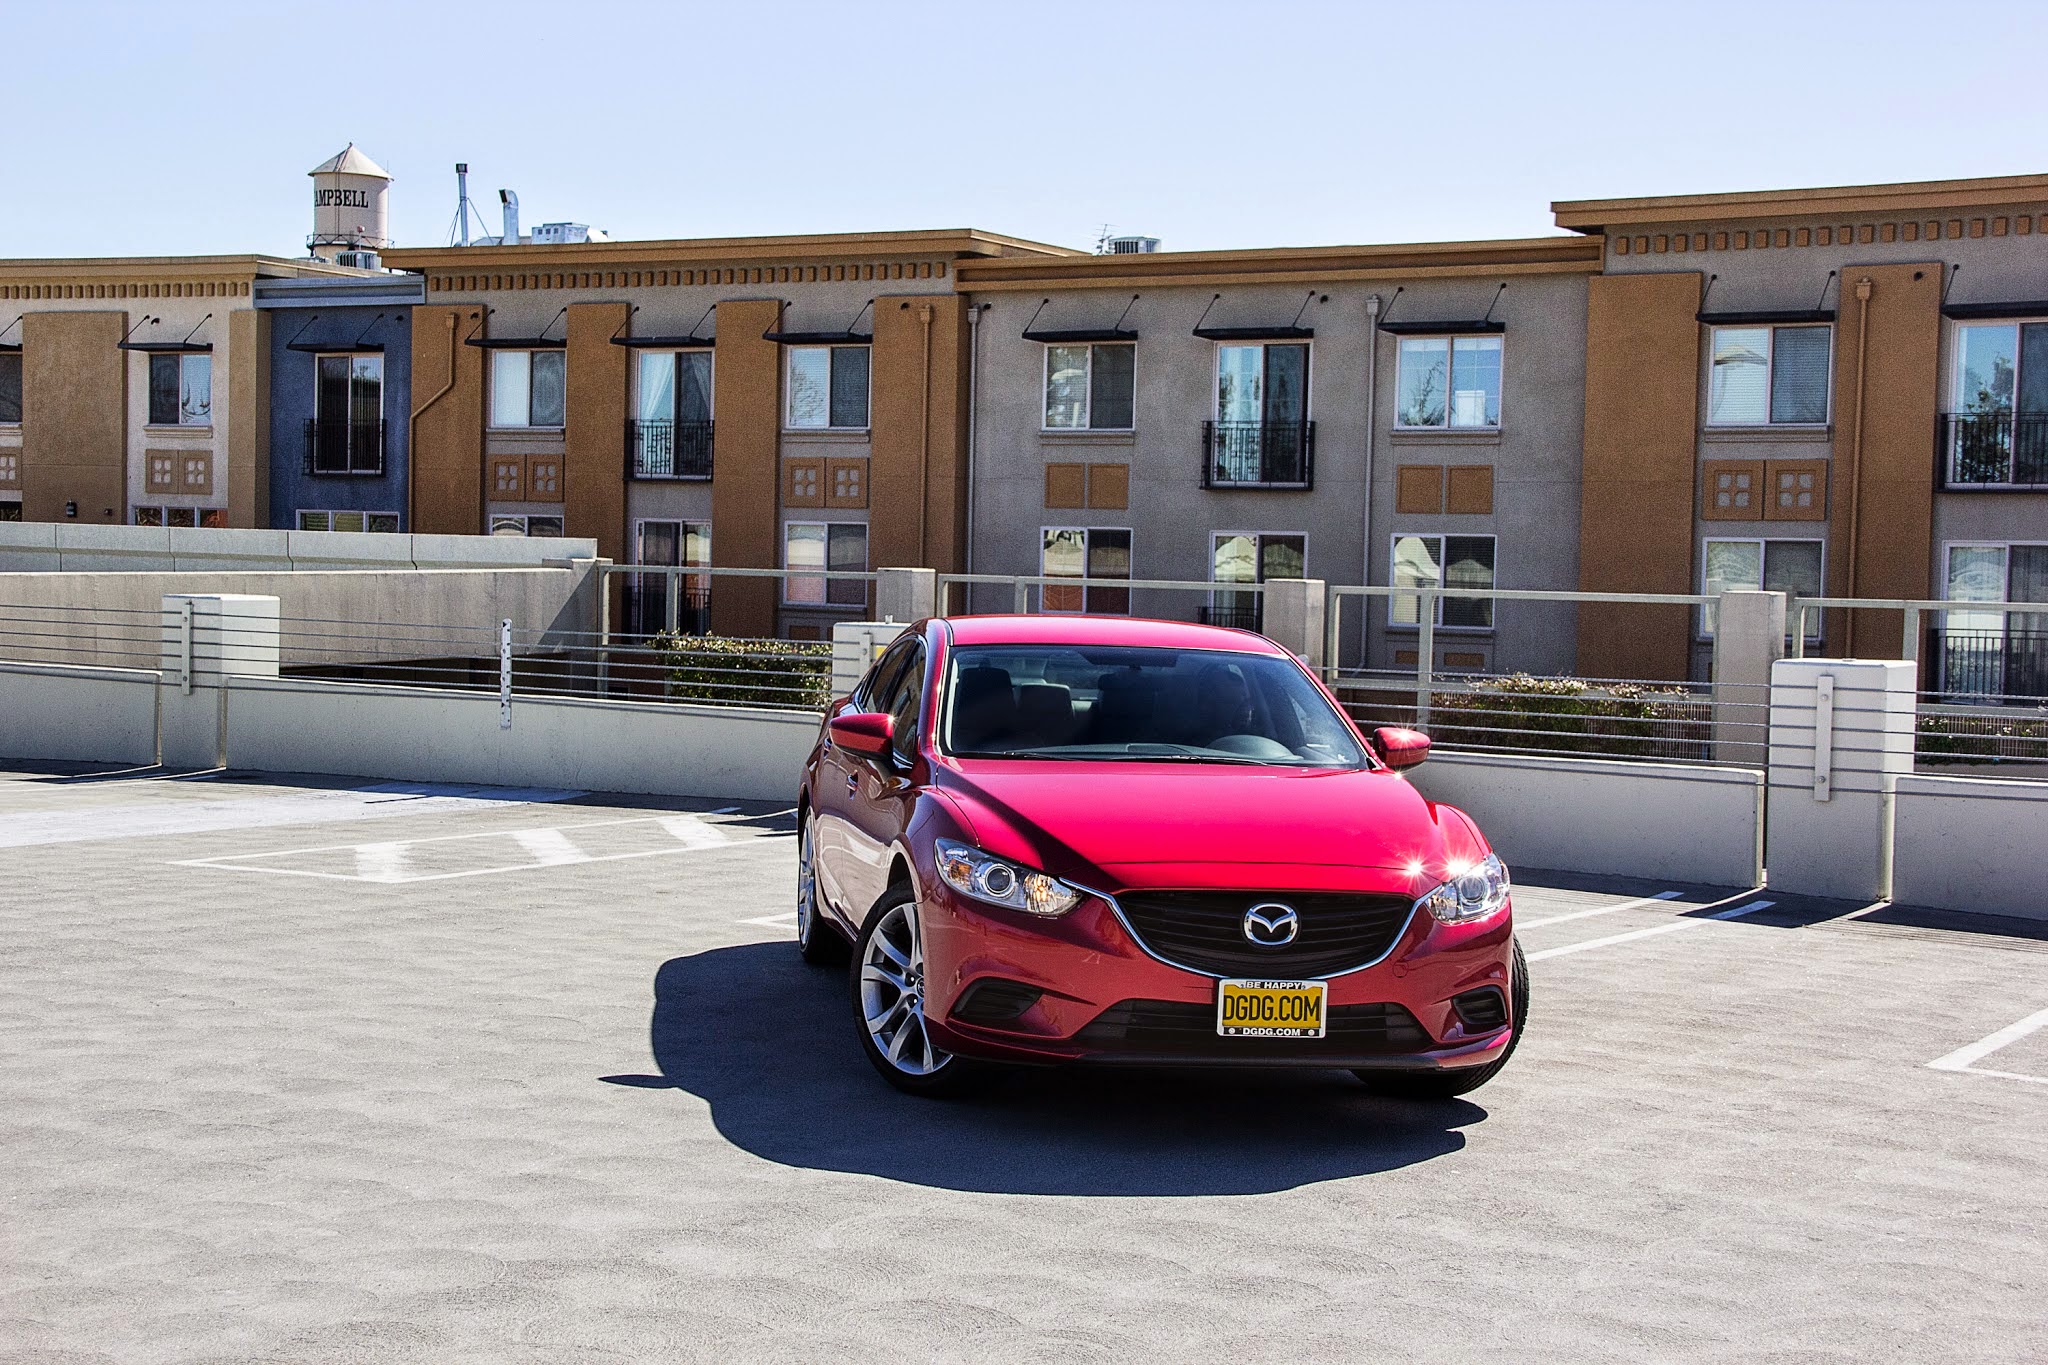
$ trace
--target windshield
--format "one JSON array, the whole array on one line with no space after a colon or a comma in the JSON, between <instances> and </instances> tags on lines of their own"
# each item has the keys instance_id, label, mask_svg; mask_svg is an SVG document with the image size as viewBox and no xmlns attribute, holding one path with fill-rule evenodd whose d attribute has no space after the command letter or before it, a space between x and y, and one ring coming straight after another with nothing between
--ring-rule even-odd
<instances>
[{"instance_id":1,"label":"windshield","mask_svg":"<svg viewBox=\"0 0 2048 1365\"><path fill-rule=\"evenodd\" d=\"M1112 761L1187 762L1341 768L1364 767L1367 761L1355 731L1291 659L1224 651L1033 644L958 647L950 655L943 701L942 748L956 756Z\"/></svg>"}]
</instances>

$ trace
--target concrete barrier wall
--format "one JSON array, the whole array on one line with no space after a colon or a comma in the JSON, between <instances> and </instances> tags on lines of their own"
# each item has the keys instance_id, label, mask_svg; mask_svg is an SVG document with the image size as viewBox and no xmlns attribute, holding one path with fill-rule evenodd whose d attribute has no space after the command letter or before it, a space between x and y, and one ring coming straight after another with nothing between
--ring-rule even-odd
<instances>
[{"instance_id":1,"label":"concrete barrier wall","mask_svg":"<svg viewBox=\"0 0 2048 1365\"><path fill-rule=\"evenodd\" d=\"M537 567L547 562L596 557L596 541L588 538L543 538L144 527L22 522L0 524L0 572L125 572L276 571L347 568L379 569Z\"/></svg>"},{"instance_id":2,"label":"concrete barrier wall","mask_svg":"<svg viewBox=\"0 0 2048 1365\"><path fill-rule=\"evenodd\" d=\"M421 780L787 802L794 805L801 769L818 732L817 715L736 708L516 697L511 729L501 729L499 700L492 694L239 677L229 680L227 758L230 767Z\"/></svg>"},{"instance_id":3,"label":"concrete barrier wall","mask_svg":"<svg viewBox=\"0 0 2048 1365\"><path fill-rule=\"evenodd\" d=\"M1437 753L1411 775L1415 786L1426 796L1455 806L1470 814L1508 866L1608 874L1720 886L1754 887L1760 880L1763 773L1755 770L1569 759Z\"/></svg>"},{"instance_id":4,"label":"concrete barrier wall","mask_svg":"<svg viewBox=\"0 0 2048 1365\"><path fill-rule=\"evenodd\" d=\"M157 759L157 689L160 677L156 671L0 663L0 755L20 759L153 764Z\"/></svg>"},{"instance_id":5,"label":"concrete barrier wall","mask_svg":"<svg viewBox=\"0 0 2048 1365\"><path fill-rule=\"evenodd\" d=\"M1904 774L1896 778L1889 796L1893 817L1890 851L1891 899L1900 904L2048 920L2048 783Z\"/></svg>"},{"instance_id":6,"label":"concrete barrier wall","mask_svg":"<svg viewBox=\"0 0 2048 1365\"><path fill-rule=\"evenodd\" d=\"M416 658L496 656L499 620L511 618L524 651L533 631L547 633L533 648L557 648L598 627L598 561L582 560L568 566L416 570L285 570L274 572L25 572L0 574L0 659L122 667L153 666L161 654L161 601L166 595L225 594L276 596L283 624L283 667Z\"/></svg>"}]
</instances>

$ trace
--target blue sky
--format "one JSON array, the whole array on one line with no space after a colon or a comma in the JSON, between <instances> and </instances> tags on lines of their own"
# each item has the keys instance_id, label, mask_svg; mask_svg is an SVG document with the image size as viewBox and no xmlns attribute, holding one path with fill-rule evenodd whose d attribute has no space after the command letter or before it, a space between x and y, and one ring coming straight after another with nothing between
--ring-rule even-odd
<instances>
[{"instance_id":1,"label":"blue sky","mask_svg":"<svg viewBox=\"0 0 2048 1365\"><path fill-rule=\"evenodd\" d=\"M2048 33L2048 5L1745 4L1347 4L1255 0L1005 6L909 3L619 4L482 0L329 6L0 0L9 115L0 147L0 256L300 252L311 221L309 169L352 139L394 174L393 233L408 246L445 243L454 214L453 162L470 163L472 195L496 229L498 186L519 191L525 223L573 219L637 238L971 226L1082 247L1104 226L1162 236L1168 249L1522 236L1550 232L1550 200L2007 174L2048 170L2048 113L2032 95Z\"/></svg>"}]
</instances>

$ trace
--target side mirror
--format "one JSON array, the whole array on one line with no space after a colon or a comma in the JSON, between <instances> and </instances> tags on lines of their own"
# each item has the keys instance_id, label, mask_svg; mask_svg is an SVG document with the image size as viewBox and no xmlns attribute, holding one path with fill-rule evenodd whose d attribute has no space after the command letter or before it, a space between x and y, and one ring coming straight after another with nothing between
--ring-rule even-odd
<instances>
[{"instance_id":1,"label":"side mirror","mask_svg":"<svg viewBox=\"0 0 2048 1365\"><path fill-rule=\"evenodd\" d=\"M891 714L851 712L831 718L828 724L828 733L833 743L851 752L872 757L883 755L889 751L894 737L894 722Z\"/></svg>"},{"instance_id":2,"label":"side mirror","mask_svg":"<svg viewBox=\"0 0 2048 1365\"><path fill-rule=\"evenodd\" d=\"M1373 733L1371 743L1375 752L1390 769L1402 769L1415 766L1426 760L1430 752L1431 742L1428 736L1420 731L1399 727L1379 727Z\"/></svg>"}]
</instances>

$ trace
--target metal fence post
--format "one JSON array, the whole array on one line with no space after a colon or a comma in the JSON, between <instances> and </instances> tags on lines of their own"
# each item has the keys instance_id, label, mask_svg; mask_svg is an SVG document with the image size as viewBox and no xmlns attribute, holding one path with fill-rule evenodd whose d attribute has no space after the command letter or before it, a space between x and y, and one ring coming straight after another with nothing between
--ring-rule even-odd
<instances>
[{"instance_id":1,"label":"metal fence post","mask_svg":"<svg viewBox=\"0 0 2048 1365\"><path fill-rule=\"evenodd\" d=\"M1434 619L1439 599L1433 586L1418 589L1418 621L1417 684L1416 729L1426 729L1430 720L1433 683Z\"/></svg>"},{"instance_id":2,"label":"metal fence post","mask_svg":"<svg viewBox=\"0 0 2048 1365\"><path fill-rule=\"evenodd\" d=\"M1342 599L1336 590L1336 585L1327 583L1324 587L1324 642L1323 673L1326 682L1335 682L1339 672L1339 653L1341 646L1341 621Z\"/></svg>"},{"instance_id":3,"label":"metal fence post","mask_svg":"<svg viewBox=\"0 0 2048 1365\"><path fill-rule=\"evenodd\" d=\"M1013 585L1013 611L1018 614L1027 614L1029 610L1029 584L1019 579Z\"/></svg>"},{"instance_id":4,"label":"metal fence post","mask_svg":"<svg viewBox=\"0 0 2048 1365\"><path fill-rule=\"evenodd\" d=\"M664 572L665 612L665 629L672 636L679 635L680 606L679 571L673 567Z\"/></svg>"},{"instance_id":5,"label":"metal fence post","mask_svg":"<svg viewBox=\"0 0 2048 1365\"><path fill-rule=\"evenodd\" d=\"M500 667L499 689L501 710L500 717L500 729L509 729L512 725L511 697L512 693L512 620L503 617L500 624L499 639Z\"/></svg>"}]
</instances>

